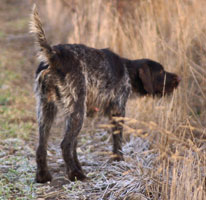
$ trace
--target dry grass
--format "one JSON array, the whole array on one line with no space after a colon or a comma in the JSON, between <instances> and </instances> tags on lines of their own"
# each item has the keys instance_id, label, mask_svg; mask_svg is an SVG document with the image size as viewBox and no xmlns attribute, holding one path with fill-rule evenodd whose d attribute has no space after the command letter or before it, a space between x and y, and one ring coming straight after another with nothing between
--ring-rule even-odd
<instances>
[{"instance_id":1,"label":"dry grass","mask_svg":"<svg viewBox=\"0 0 206 200\"><path fill-rule=\"evenodd\" d=\"M49 17L50 24L55 33L50 32L53 41L75 43L82 43L97 48L103 48L108 47L121 55L132 59L145 57L153 59L162 63L168 71L176 72L181 75L182 81L177 91L170 97L166 97L162 99L154 99L147 97L131 100L128 104L125 132L126 135L134 135L148 141L150 145L142 151L156 155L150 157L152 165L146 165L141 169L144 176L142 183L138 175L128 175L129 178L136 177L142 188L138 191L135 187L131 189L127 183L124 189L126 191L130 189L131 194L141 192L149 199L175 199L184 200L196 199L200 200L204 199L205 193L205 164L206 160L205 156L206 112L206 48L205 44L206 36L206 11L206 1L202 0L197 1L193 0L167 0L144 1L132 0L128 1L84 0L72 1L67 0L57 1L46 0L47 13L44 14ZM136 161L129 162L127 166L132 165L132 170L140 170L139 166L135 166ZM116 183L120 183L126 181L125 176L121 176ZM136 160L138 160L138 156L134 152ZM121 191L122 187L116 187Z\"/></svg>"}]
</instances>

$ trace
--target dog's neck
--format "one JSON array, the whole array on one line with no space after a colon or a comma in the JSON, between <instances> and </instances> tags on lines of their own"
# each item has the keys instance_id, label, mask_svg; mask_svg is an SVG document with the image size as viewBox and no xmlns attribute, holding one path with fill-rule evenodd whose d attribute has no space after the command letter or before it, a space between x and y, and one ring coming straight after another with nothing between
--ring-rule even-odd
<instances>
[{"instance_id":1,"label":"dog's neck","mask_svg":"<svg viewBox=\"0 0 206 200\"><path fill-rule=\"evenodd\" d=\"M122 60L127 69L130 79L132 88L132 92L137 94L141 96L143 96L147 94L147 93L144 88L143 85L143 84L139 76L139 68L141 67L136 60L131 60L123 58Z\"/></svg>"}]
</instances>

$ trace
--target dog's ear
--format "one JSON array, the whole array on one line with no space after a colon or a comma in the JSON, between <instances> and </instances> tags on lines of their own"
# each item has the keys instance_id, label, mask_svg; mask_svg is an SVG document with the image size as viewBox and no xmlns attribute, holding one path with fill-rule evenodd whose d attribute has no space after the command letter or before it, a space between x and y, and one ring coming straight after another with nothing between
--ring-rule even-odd
<instances>
[{"instance_id":1,"label":"dog's ear","mask_svg":"<svg viewBox=\"0 0 206 200\"><path fill-rule=\"evenodd\" d=\"M152 94L154 93L153 82L150 70L148 65L144 64L140 69L139 67L139 77L141 80L143 84L143 86L147 93Z\"/></svg>"}]
</instances>

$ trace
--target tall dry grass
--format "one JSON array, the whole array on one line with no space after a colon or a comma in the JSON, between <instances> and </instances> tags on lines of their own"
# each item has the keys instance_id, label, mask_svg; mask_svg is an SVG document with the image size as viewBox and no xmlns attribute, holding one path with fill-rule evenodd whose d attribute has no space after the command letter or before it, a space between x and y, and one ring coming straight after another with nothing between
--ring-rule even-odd
<instances>
[{"instance_id":1,"label":"tall dry grass","mask_svg":"<svg viewBox=\"0 0 206 200\"><path fill-rule=\"evenodd\" d=\"M205 156L206 122L206 22L206 0L201 0L197 1L193 0L164 0L146 1L133 0L127 1L121 0L117 1L97 0L80 0L74 1L70 0L58 1L46 0L47 13L53 32L52 41L75 43L82 43L97 48L104 48L108 47L121 55L131 59L145 58L151 58L163 64L168 71L177 73L183 78L179 88L171 97L167 97L160 99L154 99L147 97L130 100L127 107L127 116L125 126L125 135L132 134L146 139L150 141L152 145L149 150L158 154L154 167L148 175L153 184L147 183L146 190L146 195L153 199L167 199L184 200L196 199L201 200L205 198L205 182L206 160Z\"/></svg>"}]
</instances>

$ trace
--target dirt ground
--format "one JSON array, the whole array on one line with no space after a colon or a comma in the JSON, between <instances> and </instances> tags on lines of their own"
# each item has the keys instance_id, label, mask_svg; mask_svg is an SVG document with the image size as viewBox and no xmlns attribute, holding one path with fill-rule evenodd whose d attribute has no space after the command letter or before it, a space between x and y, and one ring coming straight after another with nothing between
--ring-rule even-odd
<instances>
[{"instance_id":1,"label":"dirt ground","mask_svg":"<svg viewBox=\"0 0 206 200\"><path fill-rule=\"evenodd\" d=\"M151 182L147 177L148 170L152 167L152 159L156 154L148 151L150 145L148 141L134 137L131 142L127 142L124 147L125 157L125 161L112 163L108 162L110 156L111 148L110 135L103 129L97 127L94 122L86 122L79 139L78 155L86 175L89 179L84 182L70 182L65 175L65 170L59 146L61 139L62 129L63 123L60 115L52 131L52 136L49 143L48 152L48 159L49 167L53 175L53 179L51 183L43 184L38 184L34 182L36 164L35 161L35 151L38 141L37 125L35 115L35 100L33 90L34 75L37 64L34 47L34 40L28 31L29 21L29 16L33 2L26 0L1 0L0 11L0 89L1 96L0 101L0 185L0 199L95 199L146 199L145 194L145 185L149 186ZM143 165L145 166L143 171L141 170Z\"/></svg>"}]
</instances>

